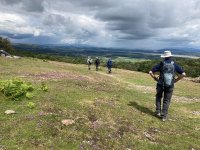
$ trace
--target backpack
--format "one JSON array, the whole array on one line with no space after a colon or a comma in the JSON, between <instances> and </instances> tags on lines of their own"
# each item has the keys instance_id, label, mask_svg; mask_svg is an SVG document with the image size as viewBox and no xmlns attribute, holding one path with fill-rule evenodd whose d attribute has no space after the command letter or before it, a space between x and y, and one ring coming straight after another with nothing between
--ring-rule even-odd
<instances>
[{"instance_id":1,"label":"backpack","mask_svg":"<svg viewBox=\"0 0 200 150\"><path fill-rule=\"evenodd\" d=\"M112 66L112 60L108 60L107 65L108 66Z\"/></svg>"},{"instance_id":2,"label":"backpack","mask_svg":"<svg viewBox=\"0 0 200 150\"><path fill-rule=\"evenodd\" d=\"M96 59L95 62L96 65L99 65L100 64L100 60L98 59Z\"/></svg>"},{"instance_id":3,"label":"backpack","mask_svg":"<svg viewBox=\"0 0 200 150\"><path fill-rule=\"evenodd\" d=\"M169 63L168 63L164 61L162 64L163 64L161 71L161 75L162 83L163 86L168 87L172 86L174 83L175 71L174 62L172 61Z\"/></svg>"},{"instance_id":4,"label":"backpack","mask_svg":"<svg viewBox=\"0 0 200 150\"><path fill-rule=\"evenodd\" d=\"M88 59L87 62L90 66L92 63L92 59Z\"/></svg>"}]
</instances>

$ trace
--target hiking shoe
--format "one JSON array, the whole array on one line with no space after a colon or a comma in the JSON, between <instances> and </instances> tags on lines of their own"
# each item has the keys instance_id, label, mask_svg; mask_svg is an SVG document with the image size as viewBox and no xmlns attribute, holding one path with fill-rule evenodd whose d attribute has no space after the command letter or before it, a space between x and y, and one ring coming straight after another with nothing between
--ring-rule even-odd
<instances>
[{"instance_id":1,"label":"hiking shoe","mask_svg":"<svg viewBox=\"0 0 200 150\"><path fill-rule=\"evenodd\" d=\"M167 117L163 117L162 120L163 122L167 121Z\"/></svg>"},{"instance_id":2,"label":"hiking shoe","mask_svg":"<svg viewBox=\"0 0 200 150\"><path fill-rule=\"evenodd\" d=\"M161 117L161 113L156 113L157 118L158 117Z\"/></svg>"},{"instance_id":3,"label":"hiking shoe","mask_svg":"<svg viewBox=\"0 0 200 150\"><path fill-rule=\"evenodd\" d=\"M161 117L161 113L156 111L155 114L155 116L160 117Z\"/></svg>"}]
</instances>

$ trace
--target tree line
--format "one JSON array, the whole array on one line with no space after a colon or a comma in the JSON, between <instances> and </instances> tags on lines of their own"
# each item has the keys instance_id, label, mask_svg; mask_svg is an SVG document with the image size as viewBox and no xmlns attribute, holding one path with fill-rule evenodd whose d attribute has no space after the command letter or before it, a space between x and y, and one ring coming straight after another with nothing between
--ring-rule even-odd
<instances>
[{"instance_id":1,"label":"tree line","mask_svg":"<svg viewBox=\"0 0 200 150\"><path fill-rule=\"evenodd\" d=\"M125 69L130 70L137 71L141 72L148 73L151 68L155 65L161 61L162 60L149 60L151 61L134 62L127 62L123 61L114 63L114 66L117 68ZM173 58L174 61L182 67L185 72L186 72L187 76L192 77L199 77L200 75L200 59L181 58L180 58Z\"/></svg>"}]
</instances>

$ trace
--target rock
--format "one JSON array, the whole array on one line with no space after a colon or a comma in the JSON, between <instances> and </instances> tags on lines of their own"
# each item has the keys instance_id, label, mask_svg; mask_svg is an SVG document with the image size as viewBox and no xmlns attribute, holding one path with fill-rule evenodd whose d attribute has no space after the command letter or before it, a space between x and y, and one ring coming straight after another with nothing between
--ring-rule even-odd
<instances>
[{"instance_id":1,"label":"rock","mask_svg":"<svg viewBox=\"0 0 200 150\"><path fill-rule=\"evenodd\" d=\"M153 135L152 135L149 133L148 132L144 132L144 136L148 139L152 141L154 141L154 139Z\"/></svg>"},{"instance_id":2,"label":"rock","mask_svg":"<svg viewBox=\"0 0 200 150\"><path fill-rule=\"evenodd\" d=\"M5 114L14 114L17 113L13 110L7 110L6 109Z\"/></svg>"},{"instance_id":3,"label":"rock","mask_svg":"<svg viewBox=\"0 0 200 150\"><path fill-rule=\"evenodd\" d=\"M195 115L200 115L200 111L193 111L192 114Z\"/></svg>"},{"instance_id":4,"label":"rock","mask_svg":"<svg viewBox=\"0 0 200 150\"><path fill-rule=\"evenodd\" d=\"M64 119L66 120L62 120L62 124L67 126L75 123L75 121L70 119Z\"/></svg>"}]
</instances>

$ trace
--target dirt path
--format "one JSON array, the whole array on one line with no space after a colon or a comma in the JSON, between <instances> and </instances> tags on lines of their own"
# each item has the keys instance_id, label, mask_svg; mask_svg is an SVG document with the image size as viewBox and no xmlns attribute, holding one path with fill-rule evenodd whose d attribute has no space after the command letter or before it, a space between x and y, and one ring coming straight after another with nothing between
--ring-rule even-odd
<instances>
[{"instance_id":1,"label":"dirt path","mask_svg":"<svg viewBox=\"0 0 200 150\"><path fill-rule=\"evenodd\" d=\"M99 74L113 78L119 82L123 83L129 86L124 86L127 88L133 88L146 94L147 93L155 93L156 95L156 89L154 87L142 85L139 85L132 83L129 82L119 78L112 74L108 74L100 72L98 72ZM181 96L173 95L173 100L177 102L186 103L200 102L200 98L190 98Z\"/></svg>"}]
</instances>

